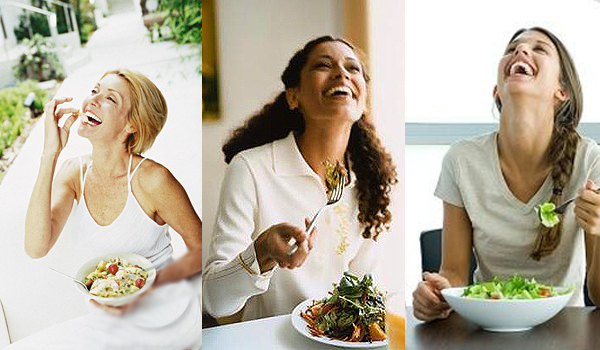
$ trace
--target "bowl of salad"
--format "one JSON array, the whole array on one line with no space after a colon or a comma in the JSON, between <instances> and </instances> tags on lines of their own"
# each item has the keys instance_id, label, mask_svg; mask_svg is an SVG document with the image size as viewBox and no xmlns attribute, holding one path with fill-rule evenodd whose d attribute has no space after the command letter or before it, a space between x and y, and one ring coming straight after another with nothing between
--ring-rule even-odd
<instances>
[{"instance_id":1,"label":"bowl of salad","mask_svg":"<svg viewBox=\"0 0 600 350\"><path fill-rule=\"evenodd\" d=\"M113 306L122 306L128 304L137 298L152 285L156 277L156 270L151 262L144 257L137 254L129 253L118 253L100 256L90 260L81 266L75 276L76 279L84 283L87 287L77 284L77 288L88 297L104 305Z\"/></svg>"},{"instance_id":2,"label":"bowl of salad","mask_svg":"<svg viewBox=\"0 0 600 350\"><path fill-rule=\"evenodd\" d=\"M510 332L525 331L550 319L563 309L570 299L573 293L573 288L567 287L555 287L537 283L534 278L529 279L516 275L505 280L495 276L492 281L477 283L467 287L449 288L442 290L442 294L452 309L462 316L486 330L498 332Z\"/></svg>"}]
</instances>

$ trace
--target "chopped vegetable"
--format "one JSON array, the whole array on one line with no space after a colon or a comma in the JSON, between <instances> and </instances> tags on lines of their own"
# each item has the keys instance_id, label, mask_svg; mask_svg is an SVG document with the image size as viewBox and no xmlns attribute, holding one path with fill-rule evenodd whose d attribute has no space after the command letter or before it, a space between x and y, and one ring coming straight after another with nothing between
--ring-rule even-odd
<instances>
[{"instance_id":1,"label":"chopped vegetable","mask_svg":"<svg viewBox=\"0 0 600 350\"><path fill-rule=\"evenodd\" d=\"M463 297L479 299L536 299L552 297L569 293L570 289L560 292L555 291L553 287L537 283L534 278L528 279L518 275L514 275L513 277L507 280L502 280L496 275L491 282L480 282L467 287L463 292Z\"/></svg>"},{"instance_id":2,"label":"chopped vegetable","mask_svg":"<svg viewBox=\"0 0 600 350\"><path fill-rule=\"evenodd\" d=\"M312 305L305 312L301 312L301 316L308 324L308 328L313 335L324 336L335 339L354 342L368 342L386 340L384 319L385 311L382 293L377 290L370 275L365 275L362 279L345 272L338 285L334 284L334 290L330 292L331 296L320 300L315 300Z\"/></svg>"},{"instance_id":3,"label":"chopped vegetable","mask_svg":"<svg viewBox=\"0 0 600 350\"><path fill-rule=\"evenodd\" d=\"M116 264L113 264L109 265L108 269L109 273L114 274L112 275L116 275L119 269L118 265Z\"/></svg>"},{"instance_id":4,"label":"chopped vegetable","mask_svg":"<svg viewBox=\"0 0 600 350\"><path fill-rule=\"evenodd\" d=\"M556 207L554 203L549 202L545 202L539 206L538 210L539 216L543 226L550 228L558 224L560 220L557 213L555 211Z\"/></svg>"},{"instance_id":5,"label":"chopped vegetable","mask_svg":"<svg viewBox=\"0 0 600 350\"><path fill-rule=\"evenodd\" d=\"M103 260L97 265L96 269L85 277L84 282L90 291L90 294L102 297L118 297L135 293L141 289L145 284L148 277L148 272L136 265L130 265L125 261L118 258L112 258L106 264Z\"/></svg>"}]
</instances>

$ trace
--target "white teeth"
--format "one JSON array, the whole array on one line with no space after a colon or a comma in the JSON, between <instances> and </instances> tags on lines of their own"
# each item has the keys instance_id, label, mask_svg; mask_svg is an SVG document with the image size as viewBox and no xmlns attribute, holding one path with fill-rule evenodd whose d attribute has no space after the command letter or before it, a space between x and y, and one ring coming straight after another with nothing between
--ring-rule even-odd
<instances>
[{"instance_id":1,"label":"white teeth","mask_svg":"<svg viewBox=\"0 0 600 350\"><path fill-rule=\"evenodd\" d=\"M526 75L531 76L533 76L533 69L528 63L520 61L516 61L510 68L510 75L513 75L519 72L519 68L523 69Z\"/></svg>"},{"instance_id":2,"label":"white teeth","mask_svg":"<svg viewBox=\"0 0 600 350\"><path fill-rule=\"evenodd\" d=\"M103 122L95 115L88 111L88 112L85 113L85 114L88 118L89 119L96 121L99 124Z\"/></svg>"},{"instance_id":3,"label":"white teeth","mask_svg":"<svg viewBox=\"0 0 600 350\"><path fill-rule=\"evenodd\" d=\"M348 95L352 95L352 92L350 88L346 86L335 86L326 91L325 95L327 96L331 96L338 92L342 92L348 94Z\"/></svg>"}]
</instances>

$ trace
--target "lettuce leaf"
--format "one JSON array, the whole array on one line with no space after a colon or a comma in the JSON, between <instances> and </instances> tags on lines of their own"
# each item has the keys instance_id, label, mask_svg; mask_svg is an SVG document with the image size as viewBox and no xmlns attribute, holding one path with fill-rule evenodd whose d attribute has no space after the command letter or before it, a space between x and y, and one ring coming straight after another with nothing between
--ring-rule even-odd
<instances>
[{"instance_id":1,"label":"lettuce leaf","mask_svg":"<svg viewBox=\"0 0 600 350\"><path fill-rule=\"evenodd\" d=\"M546 202L539 206L539 216L543 226L550 228L558 224L560 220L557 213L556 214L554 210L556 209L555 204L550 202Z\"/></svg>"}]
</instances>

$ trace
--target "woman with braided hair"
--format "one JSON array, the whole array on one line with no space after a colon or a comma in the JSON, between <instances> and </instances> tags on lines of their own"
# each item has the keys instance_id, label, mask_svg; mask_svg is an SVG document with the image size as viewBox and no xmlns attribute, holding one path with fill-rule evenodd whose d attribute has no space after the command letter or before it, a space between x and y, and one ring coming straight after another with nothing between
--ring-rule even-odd
<instances>
[{"instance_id":1,"label":"woman with braided hair","mask_svg":"<svg viewBox=\"0 0 600 350\"><path fill-rule=\"evenodd\" d=\"M594 191L600 180L600 149L595 141L580 136L576 129L582 112L582 92L575 66L564 45L548 30L538 27L517 31L512 37L498 66L497 83L493 91L496 106L500 112L499 131L459 142L451 147L443 161L441 174L434 194L444 201L443 248L442 263L439 273L426 273L413 294L414 315L425 321L448 317L450 310L439 290L452 286L466 285L469 277L470 253L474 251L478 266L474 275L476 281L491 280L495 275L507 277L516 274L533 277L539 282L552 285L575 286L576 290L569 304L583 306L583 286L587 270L588 293L596 305L600 300L600 257L596 250L600 229L600 195ZM536 211L538 205L551 200L556 206L575 196L577 201L559 218L561 222L550 228L542 225Z\"/></svg>"},{"instance_id":2,"label":"woman with braided hair","mask_svg":"<svg viewBox=\"0 0 600 350\"><path fill-rule=\"evenodd\" d=\"M241 319L246 320L290 313L295 306L307 298L324 296L334 283L347 271L360 276L373 271L377 258L377 238L391 223L391 214L389 210L392 186L396 181L396 173L390 156L381 145L366 109L368 77L363 63L353 46L343 40L325 36L309 42L292 57L282 76L285 89L270 103L234 132L223 148L228 168L223 182L217 216L207 264L203 273L203 299L206 310L216 318L230 316L241 311ZM349 175L341 200L323 212L311 234L305 233L302 219L313 214L326 203L326 162L341 165ZM298 248L294 254L288 254L290 238L297 240Z\"/></svg>"}]
</instances>

